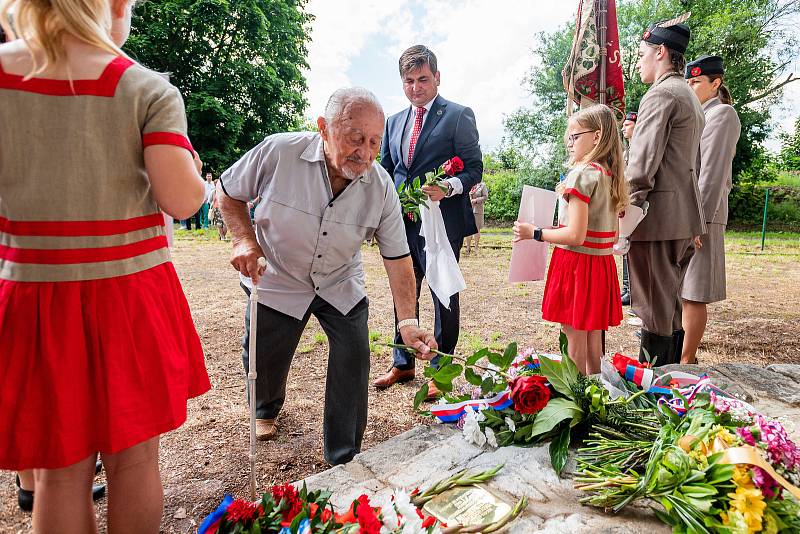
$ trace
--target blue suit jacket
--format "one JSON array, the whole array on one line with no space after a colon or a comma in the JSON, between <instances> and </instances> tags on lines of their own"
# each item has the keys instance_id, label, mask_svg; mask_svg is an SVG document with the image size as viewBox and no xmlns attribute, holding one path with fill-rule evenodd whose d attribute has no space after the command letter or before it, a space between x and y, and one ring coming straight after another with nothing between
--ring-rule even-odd
<instances>
[{"instance_id":1,"label":"blue suit jacket","mask_svg":"<svg viewBox=\"0 0 800 534\"><path fill-rule=\"evenodd\" d=\"M424 174L435 169L454 156L460 157L464 164L464 170L456 176L463 183L463 193L441 200L440 205L448 238L453 241L478 233L469 196L470 189L482 180L483 165L475 116L470 108L448 101L439 95L434 101L418 138L410 168L406 166L405 155L401 154L402 137L409 121L413 120L410 107L388 118L381 147L381 164L393 178L396 187L404 181L420 177L424 184ZM412 234L410 226L414 227L418 236L419 226L404 217L408 235Z\"/></svg>"}]
</instances>

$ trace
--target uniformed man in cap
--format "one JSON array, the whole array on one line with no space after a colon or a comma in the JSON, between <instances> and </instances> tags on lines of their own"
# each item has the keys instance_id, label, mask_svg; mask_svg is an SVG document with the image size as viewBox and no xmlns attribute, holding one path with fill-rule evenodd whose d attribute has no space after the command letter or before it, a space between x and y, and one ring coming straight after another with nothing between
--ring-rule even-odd
<instances>
[{"instance_id":1,"label":"uniformed man in cap","mask_svg":"<svg viewBox=\"0 0 800 534\"><path fill-rule=\"evenodd\" d=\"M657 365L679 362L683 343L681 286L694 249L694 238L706 233L700 204L696 168L699 141L704 124L704 116L698 100L683 79L685 63L684 55L690 38L690 30L683 22L688 17L683 17L650 25L639 45L637 68L644 83L652 85L641 101L626 170L632 204L640 207L649 202L648 213L631 237L631 247L628 254L633 310L642 321L640 360L648 356Z\"/></svg>"},{"instance_id":2,"label":"uniformed man in cap","mask_svg":"<svg viewBox=\"0 0 800 534\"><path fill-rule=\"evenodd\" d=\"M689 264L681 293L683 300L683 323L686 334L680 363L696 363L696 353L704 333L707 321L707 304L724 300L726 295L724 235L728 216L728 195L732 187L732 165L741 131L741 125L737 112L733 107L730 93L724 83L724 63L720 56L703 56L687 65L685 75L688 85L695 93L705 114L706 123L702 133L698 158L700 195L707 232L701 239L701 247L697 249Z\"/></svg>"}]
</instances>

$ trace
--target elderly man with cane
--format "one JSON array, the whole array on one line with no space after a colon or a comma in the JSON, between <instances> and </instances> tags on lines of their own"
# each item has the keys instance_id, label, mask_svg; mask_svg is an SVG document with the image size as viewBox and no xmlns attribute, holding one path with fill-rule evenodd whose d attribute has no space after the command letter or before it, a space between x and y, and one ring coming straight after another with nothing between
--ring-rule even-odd
<instances>
[{"instance_id":1,"label":"elderly man with cane","mask_svg":"<svg viewBox=\"0 0 800 534\"><path fill-rule=\"evenodd\" d=\"M384 113L374 94L362 88L337 89L327 104L324 116L317 119L319 133L286 133L269 136L225 172L219 180L218 203L233 238L232 265L240 272L243 289L249 294L255 281L258 287L256 390L257 438L272 439L277 433L276 419L285 401L287 376L296 347L312 313L318 319L330 342L323 423L325 460L332 464L346 463L359 452L367 420L369 363L368 299L365 294L365 278L360 251L361 243L372 238L377 242L389 280L404 343L417 349L417 356L429 360L436 345L433 335L419 328L415 315L415 280L398 199L392 180L383 168L374 162L383 136ZM248 370L250 308L245 314L244 367ZM251 226L246 203L257 196L262 199L255 211L255 224ZM260 257L266 258L266 267L257 264Z\"/></svg>"}]
</instances>

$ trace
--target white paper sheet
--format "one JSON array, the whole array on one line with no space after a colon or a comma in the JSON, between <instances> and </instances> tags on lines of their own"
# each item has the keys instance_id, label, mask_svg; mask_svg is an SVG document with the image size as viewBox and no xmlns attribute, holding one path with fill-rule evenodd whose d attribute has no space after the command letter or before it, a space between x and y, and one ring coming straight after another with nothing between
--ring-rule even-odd
<instances>
[{"instance_id":1,"label":"white paper sheet","mask_svg":"<svg viewBox=\"0 0 800 534\"><path fill-rule=\"evenodd\" d=\"M548 247L548 243L536 241L531 239L517 242L513 244L509 276L509 282L518 282L544 280L545 275ZM552 227L556 203L558 197L556 192L525 185L523 189L518 220L520 222L530 223L542 228L548 228Z\"/></svg>"},{"instance_id":2,"label":"white paper sheet","mask_svg":"<svg viewBox=\"0 0 800 534\"><path fill-rule=\"evenodd\" d=\"M438 202L427 200L428 210L421 206L420 213L422 226L419 234L425 238L426 270L425 277L429 286L439 300L446 308L450 310L450 297L466 288L465 282L447 236L440 208Z\"/></svg>"}]
</instances>

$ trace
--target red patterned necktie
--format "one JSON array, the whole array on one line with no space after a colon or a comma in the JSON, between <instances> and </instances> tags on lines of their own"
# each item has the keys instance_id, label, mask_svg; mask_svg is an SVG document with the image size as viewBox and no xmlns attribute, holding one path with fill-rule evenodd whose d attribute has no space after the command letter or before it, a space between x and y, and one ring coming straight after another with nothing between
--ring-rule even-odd
<instances>
[{"instance_id":1,"label":"red patterned necktie","mask_svg":"<svg viewBox=\"0 0 800 534\"><path fill-rule=\"evenodd\" d=\"M427 110L423 107L416 107L416 115L411 136L409 147L407 162L407 167L410 168L417 141L422 128L424 114Z\"/></svg>"}]
</instances>

